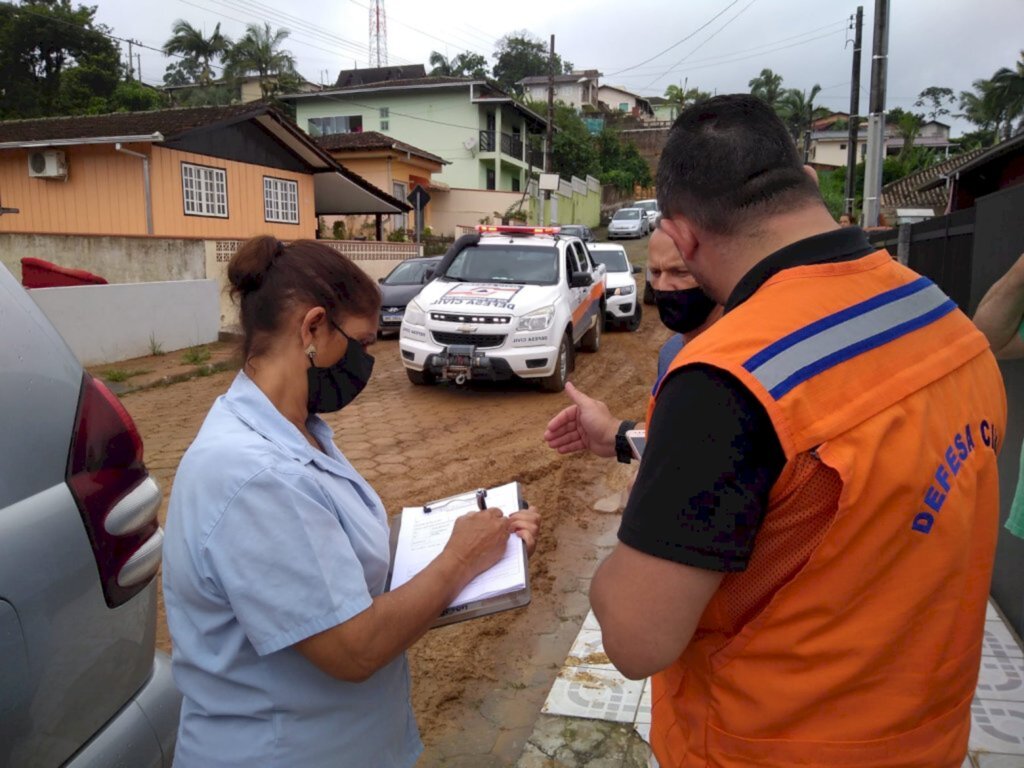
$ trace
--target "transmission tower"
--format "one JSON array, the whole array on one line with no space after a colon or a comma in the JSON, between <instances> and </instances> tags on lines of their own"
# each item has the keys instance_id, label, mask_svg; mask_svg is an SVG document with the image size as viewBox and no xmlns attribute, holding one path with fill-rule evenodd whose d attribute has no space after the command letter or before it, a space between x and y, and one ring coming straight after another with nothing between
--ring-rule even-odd
<instances>
[{"instance_id":1,"label":"transmission tower","mask_svg":"<svg viewBox=\"0 0 1024 768\"><path fill-rule=\"evenodd\" d=\"M386 11L384 7L384 0L372 0L369 9L369 66L374 67L388 66Z\"/></svg>"}]
</instances>

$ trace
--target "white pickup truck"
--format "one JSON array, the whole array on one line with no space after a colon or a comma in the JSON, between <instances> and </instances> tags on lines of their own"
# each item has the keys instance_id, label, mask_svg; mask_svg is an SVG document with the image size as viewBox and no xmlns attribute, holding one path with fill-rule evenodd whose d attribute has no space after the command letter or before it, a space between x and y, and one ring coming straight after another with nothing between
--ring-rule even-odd
<instances>
[{"instance_id":1,"label":"white pickup truck","mask_svg":"<svg viewBox=\"0 0 1024 768\"><path fill-rule=\"evenodd\" d=\"M521 227L487 226L456 241L439 264L434 278L407 306L400 332L400 355L411 383L428 384L448 379L460 385L470 380L537 379L545 391L562 392L573 363L575 347L595 353L599 348L606 307L606 267L594 262L583 242L575 236L560 236L557 227Z\"/></svg>"}]
</instances>

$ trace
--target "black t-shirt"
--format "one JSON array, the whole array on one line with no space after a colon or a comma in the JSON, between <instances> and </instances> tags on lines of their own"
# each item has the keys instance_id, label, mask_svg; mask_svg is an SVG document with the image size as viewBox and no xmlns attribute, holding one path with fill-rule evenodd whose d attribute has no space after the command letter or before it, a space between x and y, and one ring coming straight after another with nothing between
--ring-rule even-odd
<instances>
[{"instance_id":1,"label":"black t-shirt","mask_svg":"<svg viewBox=\"0 0 1024 768\"><path fill-rule=\"evenodd\" d=\"M746 569L767 505L769 494L786 461L773 426L763 406L733 375L706 365L692 365L671 372L662 385L652 416L644 457L618 532L620 541L647 554L712 571L735 572ZM875 251L862 230L852 227L832 231L800 241L769 255L741 279L725 304L726 313L742 303L776 272L795 266L853 260Z\"/></svg>"}]
</instances>

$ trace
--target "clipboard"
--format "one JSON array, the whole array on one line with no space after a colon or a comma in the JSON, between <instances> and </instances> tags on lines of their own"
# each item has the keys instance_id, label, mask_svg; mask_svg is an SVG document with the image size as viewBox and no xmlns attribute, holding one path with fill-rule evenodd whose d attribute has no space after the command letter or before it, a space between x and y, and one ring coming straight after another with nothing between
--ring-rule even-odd
<instances>
[{"instance_id":1,"label":"clipboard","mask_svg":"<svg viewBox=\"0 0 1024 768\"><path fill-rule=\"evenodd\" d=\"M523 565L525 586L521 589L457 605L449 605L429 627L432 629L528 605L531 600L531 591L529 577L528 559L525 542L519 541ZM391 591L396 551L404 515L400 514L390 516L390 535L389 540L390 558L385 591ZM517 482L516 491L519 509L527 508L522 496L522 486ZM455 494L452 498L466 494Z\"/></svg>"}]
</instances>

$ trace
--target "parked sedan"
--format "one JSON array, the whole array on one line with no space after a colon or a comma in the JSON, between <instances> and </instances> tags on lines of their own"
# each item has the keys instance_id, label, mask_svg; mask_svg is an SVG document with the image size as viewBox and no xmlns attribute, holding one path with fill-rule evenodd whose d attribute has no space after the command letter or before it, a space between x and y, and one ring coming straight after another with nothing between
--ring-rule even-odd
<instances>
[{"instance_id":1,"label":"parked sedan","mask_svg":"<svg viewBox=\"0 0 1024 768\"><path fill-rule=\"evenodd\" d=\"M642 316L642 305L637 299L636 283L633 276L641 271L639 265L631 265L625 250L621 245L606 243L597 243L587 246L592 258L596 263L604 264L607 269L606 288L606 319L608 323L620 325L630 331L635 331L639 328Z\"/></svg>"},{"instance_id":2,"label":"parked sedan","mask_svg":"<svg viewBox=\"0 0 1024 768\"><path fill-rule=\"evenodd\" d=\"M636 201L632 206L638 208L644 211L648 219L648 222L652 231L657 226L660 215L660 211L657 199L647 199Z\"/></svg>"},{"instance_id":3,"label":"parked sedan","mask_svg":"<svg viewBox=\"0 0 1024 768\"><path fill-rule=\"evenodd\" d=\"M441 256L408 259L399 264L384 278L380 280L382 297L382 302L378 332L382 335L386 333L398 333L408 304L433 277L433 271L441 261Z\"/></svg>"},{"instance_id":4,"label":"parked sedan","mask_svg":"<svg viewBox=\"0 0 1024 768\"><path fill-rule=\"evenodd\" d=\"M617 210L609 224L607 234L609 239L632 237L636 238L648 235L650 231L649 221L644 211L640 208L630 207Z\"/></svg>"},{"instance_id":5,"label":"parked sedan","mask_svg":"<svg viewBox=\"0 0 1024 768\"><path fill-rule=\"evenodd\" d=\"M181 697L174 686L168 656L155 650L157 598L156 586L163 536L156 514L163 496L144 465L142 437L117 397L85 371L51 323L9 271L0 264L0 306L6 339L0 346L0 404L5 419L0 434L0 644L0 765L78 768L170 766L173 759Z\"/></svg>"},{"instance_id":6,"label":"parked sedan","mask_svg":"<svg viewBox=\"0 0 1024 768\"><path fill-rule=\"evenodd\" d=\"M573 236L578 237L583 241L590 244L596 240L590 228L584 225L576 224L569 224L559 226L559 234L563 236Z\"/></svg>"}]
</instances>

